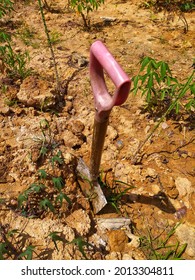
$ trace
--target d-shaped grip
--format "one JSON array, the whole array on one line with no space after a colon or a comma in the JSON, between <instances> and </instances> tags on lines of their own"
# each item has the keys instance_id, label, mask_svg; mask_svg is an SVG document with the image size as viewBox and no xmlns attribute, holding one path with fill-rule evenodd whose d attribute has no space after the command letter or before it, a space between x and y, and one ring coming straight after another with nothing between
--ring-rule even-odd
<instances>
[{"instance_id":1,"label":"d-shaped grip","mask_svg":"<svg viewBox=\"0 0 195 280\"><path fill-rule=\"evenodd\" d=\"M96 120L100 122L104 122L108 117L111 110L113 106L119 105L123 104L126 100L128 96L130 90L131 82L129 78L102 42L98 40L91 45L90 52L90 74L91 84L94 96L95 101L96 113ZM112 97L109 93L105 82L103 69L105 70L113 82L116 88Z\"/></svg>"}]
</instances>

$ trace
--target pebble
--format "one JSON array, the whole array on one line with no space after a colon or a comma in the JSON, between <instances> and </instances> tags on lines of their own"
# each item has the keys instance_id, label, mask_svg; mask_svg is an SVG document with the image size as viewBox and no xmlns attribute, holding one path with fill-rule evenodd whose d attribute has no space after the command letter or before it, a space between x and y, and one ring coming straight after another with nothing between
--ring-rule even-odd
<instances>
[{"instance_id":1,"label":"pebble","mask_svg":"<svg viewBox=\"0 0 195 280\"><path fill-rule=\"evenodd\" d=\"M165 129L169 127L169 125L165 122L164 121L161 125L162 129Z\"/></svg>"},{"instance_id":2,"label":"pebble","mask_svg":"<svg viewBox=\"0 0 195 280\"><path fill-rule=\"evenodd\" d=\"M121 150L124 146L124 145L123 141L119 139L119 140L116 141L116 146L118 150Z\"/></svg>"},{"instance_id":3,"label":"pebble","mask_svg":"<svg viewBox=\"0 0 195 280\"><path fill-rule=\"evenodd\" d=\"M175 180L175 184L177 189L179 193L179 195L181 198L185 196L190 194L193 190L191 182L186 178L178 177Z\"/></svg>"}]
</instances>

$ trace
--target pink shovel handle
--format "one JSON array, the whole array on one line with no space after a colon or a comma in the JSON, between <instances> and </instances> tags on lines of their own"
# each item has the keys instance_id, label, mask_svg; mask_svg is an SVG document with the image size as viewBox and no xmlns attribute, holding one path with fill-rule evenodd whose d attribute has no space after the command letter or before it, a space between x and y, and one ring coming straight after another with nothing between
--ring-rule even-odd
<instances>
[{"instance_id":1,"label":"pink shovel handle","mask_svg":"<svg viewBox=\"0 0 195 280\"><path fill-rule=\"evenodd\" d=\"M102 42L98 40L91 45L90 52L90 72L91 84L94 96L96 109L96 119L100 122L104 122L108 117L111 110L113 106L121 105L125 102L128 96L130 90L131 82L129 78ZM105 70L113 82L116 87L113 97L109 94L105 83L104 74L103 70Z\"/></svg>"}]
</instances>

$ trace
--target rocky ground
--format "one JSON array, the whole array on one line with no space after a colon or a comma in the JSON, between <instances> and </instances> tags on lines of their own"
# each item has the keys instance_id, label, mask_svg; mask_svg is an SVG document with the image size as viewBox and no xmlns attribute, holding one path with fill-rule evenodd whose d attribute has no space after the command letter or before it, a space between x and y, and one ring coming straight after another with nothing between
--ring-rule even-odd
<instances>
[{"instance_id":1,"label":"rocky ground","mask_svg":"<svg viewBox=\"0 0 195 280\"><path fill-rule=\"evenodd\" d=\"M81 186L87 182L81 182L76 171L77 161L80 156L89 166L94 116L94 106L88 67L90 46L97 39L102 40L130 77L137 74L140 66L139 62L142 57L147 56L166 61L178 79L188 77L192 71L195 44L194 31L194 12L185 14L189 29L187 33L184 32L184 25L179 15L175 14L172 21L167 21L167 16L164 12L154 13L152 9L146 9L140 6L140 1L107 1L95 12L91 12L91 30L84 30L82 18L67 6L68 1L57 0L51 12L44 10L47 25L54 42L54 48L61 85L61 94L56 93L56 82L53 62L47 41L37 1L15 1L15 11L4 19L8 31L13 35L12 39L15 52L28 50L30 57L29 65L32 69L31 75L22 81L9 79L3 66L1 75L2 89L0 96L0 209L1 242L5 242L6 234L12 230L17 229L11 240L12 248L9 258L17 259L18 255L31 245L35 246L33 255L33 259L148 259L154 257L152 246L157 248L161 239L165 240L175 227L175 231L169 240L175 249L178 241L180 246L187 244L183 259L195 259L195 220L194 216L195 206L195 154L193 116L186 116L182 119L168 119L163 122L144 146L137 160L133 160L138 147L146 138L159 119L151 116L141 110L145 100L138 95L130 94L125 104L112 110L101 163L102 179L109 203L100 213L94 214L88 197L83 194ZM42 191L29 194L28 200L23 202L22 207L18 206L18 196L34 183L47 185ZM53 187L52 179L61 177L63 181L63 203L55 203L59 193ZM52 201L55 207L54 211L46 210L39 205L40 200L46 198ZM58 234L57 248L51 234ZM113 90L112 84L107 80L109 89ZM161 254L165 255L169 250L164 248Z\"/></svg>"}]
</instances>

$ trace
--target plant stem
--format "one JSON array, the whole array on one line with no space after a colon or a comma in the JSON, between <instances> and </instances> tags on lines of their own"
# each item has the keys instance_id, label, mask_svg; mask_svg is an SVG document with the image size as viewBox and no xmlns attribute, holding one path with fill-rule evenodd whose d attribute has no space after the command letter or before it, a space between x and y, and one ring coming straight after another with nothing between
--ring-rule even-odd
<instances>
[{"instance_id":1,"label":"plant stem","mask_svg":"<svg viewBox=\"0 0 195 280\"><path fill-rule=\"evenodd\" d=\"M53 59L55 75L56 77L56 86L57 90L60 90L60 81L58 72L57 65L54 52L50 37L46 22L45 17L43 10L43 8L41 0L38 0L39 7L40 9L41 15L45 30L45 35L46 33L48 43L51 53L52 59Z\"/></svg>"}]
</instances>

